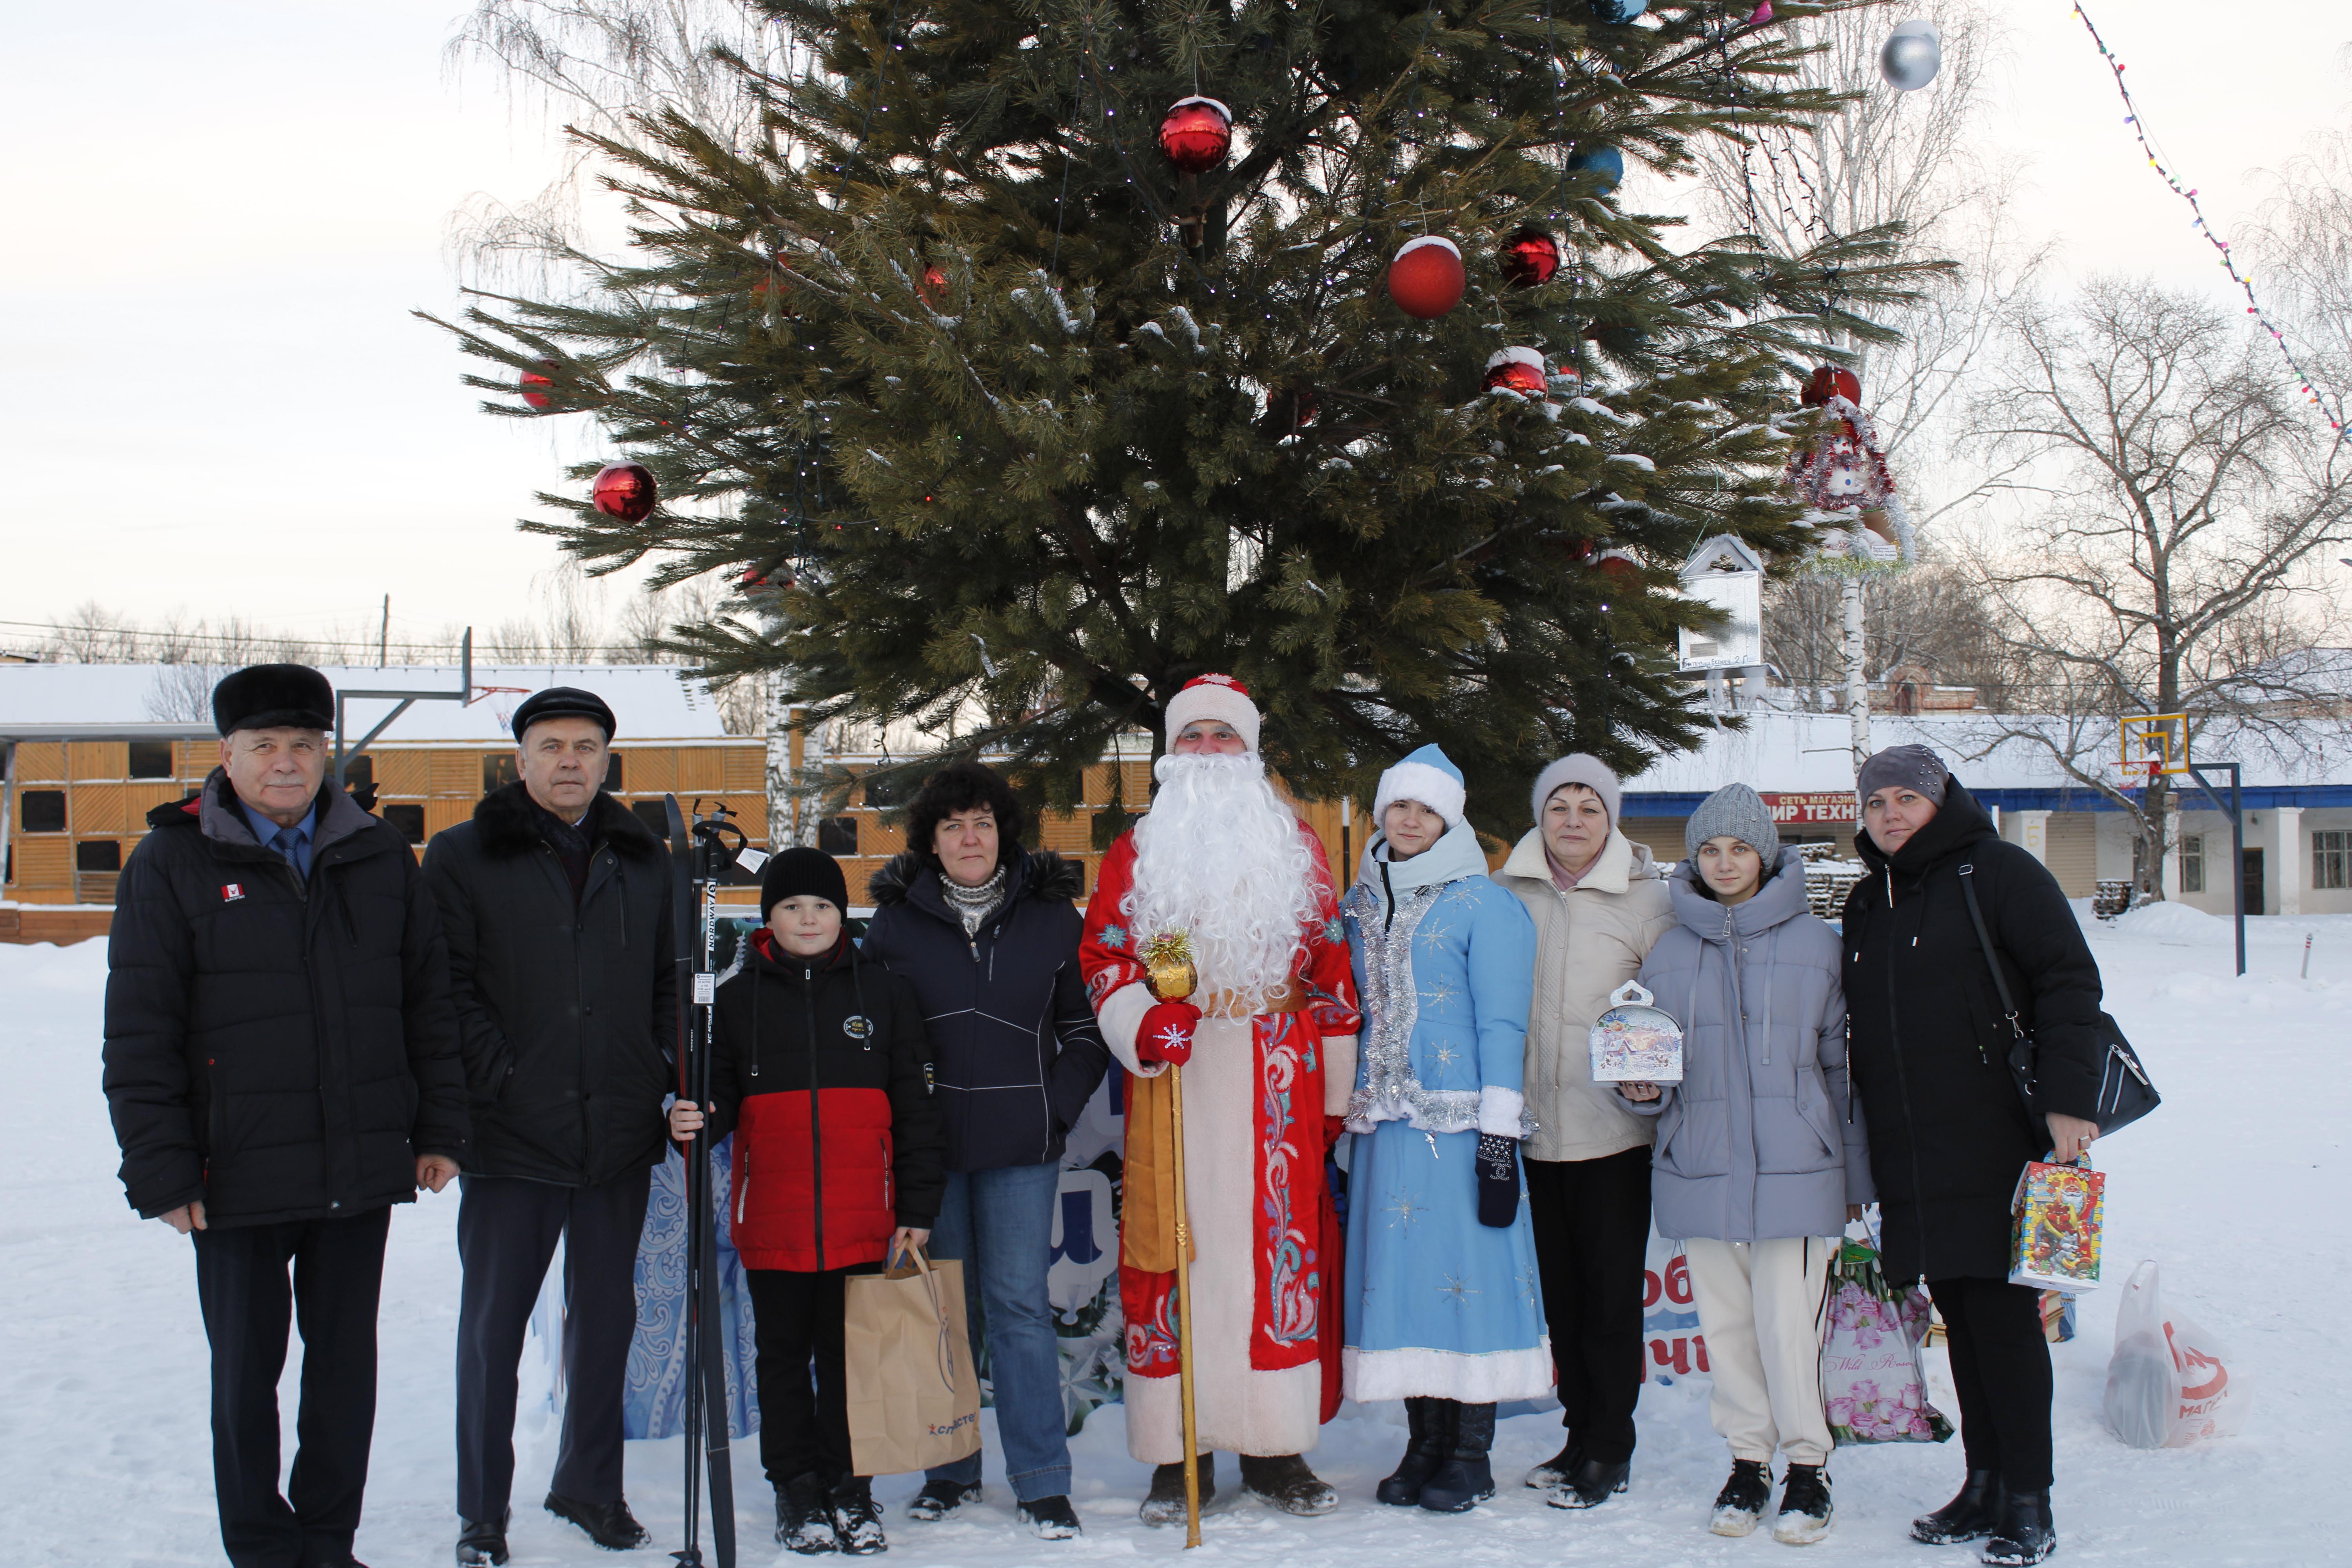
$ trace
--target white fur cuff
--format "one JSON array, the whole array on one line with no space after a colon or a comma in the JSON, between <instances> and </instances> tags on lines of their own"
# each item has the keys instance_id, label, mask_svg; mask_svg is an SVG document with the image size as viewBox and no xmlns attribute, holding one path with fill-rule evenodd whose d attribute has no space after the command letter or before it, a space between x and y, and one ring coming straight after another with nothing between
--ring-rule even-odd
<instances>
[{"instance_id":1,"label":"white fur cuff","mask_svg":"<svg viewBox=\"0 0 2352 1568\"><path fill-rule=\"evenodd\" d=\"M1388 805L1399 800L1415 800L1439 814L1450 826L1463 820L1466 796L1464 784L1428 763L1405 761L1390 767L1380 778L1374 803L1374 826L1380 826Z\"/></svg>"},{"instance_id":2,"label":"white fur cuff","mask_svg":"<svg viewBox=\"0 0 2352 1568\"><path fill-rule=\"evenodd\" d=\"M1155 1000L1149 986L1138 981L1118 988L1097 1010L1097 1017L1105 1041L1120 1065L1132 1074L1146 1078L1157 1076L1168 1070L1166 1062L1141 1063L1135 1048L1142 1022Z\"/></svg>"},{"instance_id":3,"label":"white fur cuff","mask_svg":"<svg viewBox=\"0 0 2352 1568\"><path fill-rule=\"evenodd\" d=\"M1523 1136L1524 1099L1521 1091L1490 1085L1481 1088L1477 1127L1480 1132L1517 1139Z\"/></svg>"}]
</instances>

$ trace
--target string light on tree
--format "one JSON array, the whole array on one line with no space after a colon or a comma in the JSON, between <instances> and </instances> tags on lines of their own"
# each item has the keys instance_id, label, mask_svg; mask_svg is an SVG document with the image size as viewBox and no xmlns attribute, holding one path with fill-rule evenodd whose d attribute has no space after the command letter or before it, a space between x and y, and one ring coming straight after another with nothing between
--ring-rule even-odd
<instances>
[{"instance_id":1,"label":"string light on tree","mask_svg":"<svg viewBox=\"0 0 2352 1568\"><path fill-rule=\"evenodd\" d=\"M1408 314L1421 320L1433 320L1446 314L1459 303L1466 288L1466 274L1459 249L1452 241L1438 236L1423 236L1407 242L1391 261L1387 281L1391 299Z\"/></svg>"}]
</instances>

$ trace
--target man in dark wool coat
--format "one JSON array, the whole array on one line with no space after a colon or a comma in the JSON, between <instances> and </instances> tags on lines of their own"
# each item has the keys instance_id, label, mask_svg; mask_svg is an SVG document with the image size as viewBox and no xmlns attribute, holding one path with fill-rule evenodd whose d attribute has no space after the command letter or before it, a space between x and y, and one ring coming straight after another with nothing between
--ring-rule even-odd
<instances>
[{"instance_id":1,"label":"man in dark wool coat","mask_svg":"<svg viewBox=\"0 0 2352 1568\"><path fill-rule=\"evenodd\" d=\"M485 796L471 819L434 837L424 867L443 917L476 1131L458 1220L463 1283L457 1352L458 1564L505 1563L520 1358L527 1325L559 1237L565 1244L564 1422L546 1509L612 1551L639 1547L650 1540L624 1500L624 1408L627 1359L635 1324L635 1268L653 1169L667 1150L663 1099L672 1086L677 1005L671 868L660 839L603 790L616 720L605 701L585 689L555 687L532 695L513 711L520 778Z\"/></svg>"},{"instance_id":2,"label":"man in dark wool coat","mask_svg":"<svg viewBox=\"0 0 2352 1568\"><path fill-rule=\"evenodd\" d=\"M215 1475L223 1544L236 1568L346 1568L361 1516L375 1403L376 1321L390 1205L447 1184L468 1152L467 1110L438 920L404 836L362 809L324 775L334 692L317 669L279 663L229 674L212 694L222 762L193 798L156 808L119 882L105 1007L104 1078L131 1205L191 1237L210 1352ZM298 1455L281 1496L277 1391L294 1314L304 1339Z\"/></svg>"}]
</instances>

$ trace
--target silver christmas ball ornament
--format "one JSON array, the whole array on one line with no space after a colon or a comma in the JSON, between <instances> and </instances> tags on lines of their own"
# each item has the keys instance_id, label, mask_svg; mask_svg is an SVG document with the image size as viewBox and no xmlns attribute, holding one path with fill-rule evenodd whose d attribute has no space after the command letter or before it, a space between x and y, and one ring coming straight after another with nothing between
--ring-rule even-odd
<instances>
[{"instance_id":1,"label":"silver christmas ball ornament","mask_svg":"<svg viewBox=\"0 0 2352 1568\"><path fill-rule=\"evenodd\" d=\"M1908 20L1895 26L1879 51L1879 65L1883 77L1896 91L1916 91L1932 82L1939 71L1941 60L1939 34L1933 24L1923 20Z\"/></svg>"}]
</instances>

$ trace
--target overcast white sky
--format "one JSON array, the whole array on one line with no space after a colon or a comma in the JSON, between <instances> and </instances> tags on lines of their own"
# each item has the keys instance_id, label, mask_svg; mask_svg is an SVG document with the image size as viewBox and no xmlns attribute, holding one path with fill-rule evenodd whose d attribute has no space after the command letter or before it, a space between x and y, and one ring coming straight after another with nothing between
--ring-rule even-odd
<instances>
[{"instance_id":1,"label":"overcast white sky","mask_svg":"<svg viewBox=\"0 0 2352 1568\"><path fill-rule=\"evenodd\" d=\"M8 505L0 517L0 621L46 620L91 598L136 616L242 615L290 629L373 624L381 595L392 595L394 638L466 621L486 627L520 611L554 547L513 529L535 489L561 484L555 422L525 425L482 416L450 341L408 311L454 310L450 215L477 194L527 198L555 167L551 139L533 118L513 115L486 73L453 82L441 63L459 0L179 0L18 7L11 14L9 91L0 98L0 201L11 239L0 253L0 436ZM2243 12L2200 0L2097 0L2092 13L2125 62L2147 120L2224 232L2234 232L2263 195L2259 175L2347 119L2352 8L2336 0L2289 0ZM2108 74L2063 0L1999 0L2012 38L1991 149L2023 169L2023 232L2060 237L2064 272L2138 271L2223 295L2227 281L2127 134Z\"/></svg>"}]
</instances>

